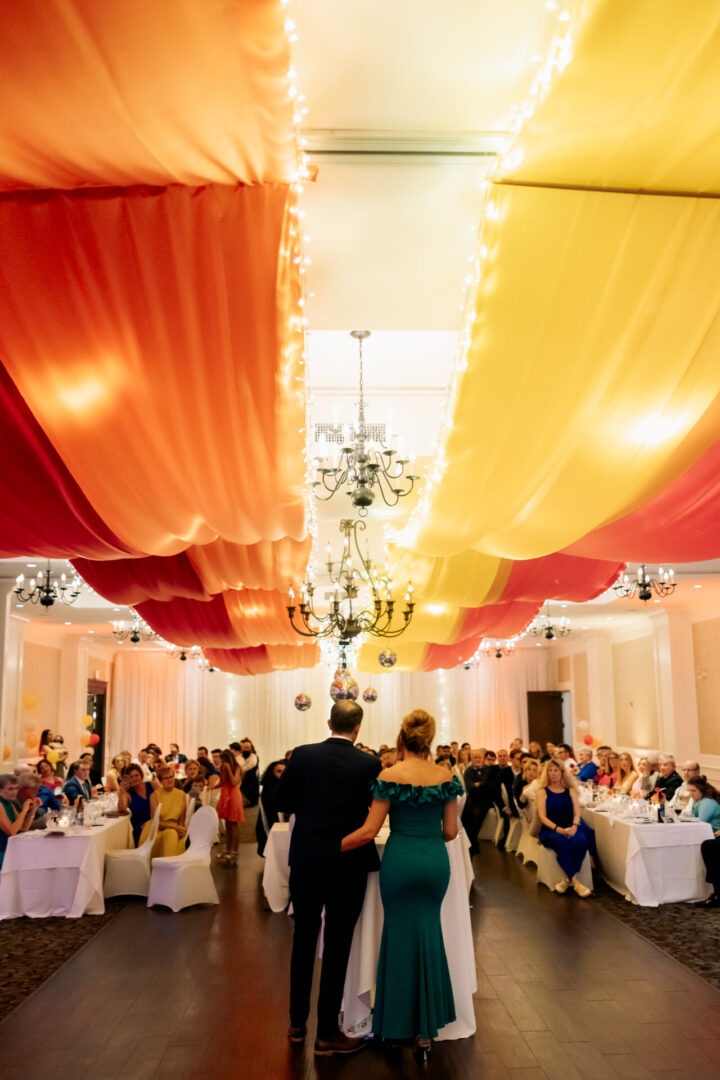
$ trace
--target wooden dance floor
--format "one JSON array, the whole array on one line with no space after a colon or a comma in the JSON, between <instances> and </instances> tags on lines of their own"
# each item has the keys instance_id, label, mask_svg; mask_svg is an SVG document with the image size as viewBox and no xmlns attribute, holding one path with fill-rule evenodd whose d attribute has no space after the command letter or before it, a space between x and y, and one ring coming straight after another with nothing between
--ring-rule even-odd
<instances>
[{"instance_id":1,"label":"wooden dance floor","mask_svg":"<svg viewBox=\"0 0 720 1080\"><path fill-rule=\"evenodd\" d=\"M311 1037L304 1048L292 1048L286 1040L290 919L264 911L259 886L260 863L252 845L242 845L239 871L216 870L222 906L174 914L133 902L0 1025L0 1074L4 1080L44 1080L49 1074L83 1080L209 1080L236 1076L246 1080L323 1077L370 1080L417 1076L491 1080L720 1080L720 992L614 920L597 902L548 894L518 862L485 843L476 864L478 880L472 899L479 987L476 1000L477 1032L473 1039L436 1045L429 1065L421 1068L406 1049L391 1057L372 1046L351 1059L313 1058Z\"/></svg>"}]
</instances>

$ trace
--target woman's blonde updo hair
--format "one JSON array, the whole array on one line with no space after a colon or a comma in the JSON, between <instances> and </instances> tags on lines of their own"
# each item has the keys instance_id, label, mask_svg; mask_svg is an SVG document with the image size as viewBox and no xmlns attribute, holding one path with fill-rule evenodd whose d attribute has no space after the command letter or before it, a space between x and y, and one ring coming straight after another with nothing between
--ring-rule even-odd
<instances>
[{"instance_id":1,"label":"woman's blonde updo hair","mask_svg":"<svg viewBox=\"0 0 720 1080\"><path fill-rule=\"evenodd\" d=\"M435 737L436 725L433 717L423 710L417 709L403 718L398 738L398 747L400 751L406 750L413 754L428 755Z\"/></svg>"}]
</instances>

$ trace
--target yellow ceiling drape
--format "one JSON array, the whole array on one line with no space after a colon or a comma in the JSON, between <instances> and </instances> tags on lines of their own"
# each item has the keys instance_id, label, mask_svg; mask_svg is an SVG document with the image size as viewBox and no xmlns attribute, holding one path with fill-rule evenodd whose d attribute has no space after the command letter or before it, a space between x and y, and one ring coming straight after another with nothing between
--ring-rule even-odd
<instances>
[{"instance_id":1,"label":"yellow ceiling drape","mask_svg":"<svg viewBox=\"0 0 720 1080\"><path fill-rule=\"evenodd\" d=\"M720 92L720 6L716 0L631 0L603 0L587 6L574 38L572 61L557 78L545 99L525 122L516 145L522 160L505 176L513 182L701 193L720 193L720 141L717 137L717 103Z\"/></svg>"},{"instance_id":2,"label":"yellow ceiling drape","mask_svg":"<svg viewBox=\"0 0 720 1080\"><path fill-rule=\"evenodd\" d=\"M705 450L717 436L716 415L704 415L720 390L720 204L714 200L522 187L498 186L491 193L497 212L486 224L482 239L487 252L477 296L472 338L444 450L446 465L441 481L430 486L399 543L430 555L451 555L471 547L497 557L526 559L557 551L609 519L630 510L665 487Z\"/></svg>"}]
</instances>

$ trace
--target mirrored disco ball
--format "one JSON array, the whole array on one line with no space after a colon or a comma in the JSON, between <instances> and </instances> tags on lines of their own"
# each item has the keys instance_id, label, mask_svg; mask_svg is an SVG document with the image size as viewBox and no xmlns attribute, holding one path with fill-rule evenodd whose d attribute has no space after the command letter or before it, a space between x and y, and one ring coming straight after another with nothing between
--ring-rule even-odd
<instances>
[{"instance_id":1,"label":"mirrored disco ball","mask_svg":"<svg viewBox=\"0 0 720 1080\"><path fill-rule=\"evenodd\" d=\"M330 687L330 695L333 701L350 700L357 700L359 693L359 687L357 682L348 672L342 673L333 680Z\"/></svg>"},{"instance_id":2,"label":"mirrored disco ball","mask_svg":"<svg viewBox=\"0 0 720 1080\"><path fill-rule=\"evenodd\" d=\"M382 650L378 656L378 660L381 665L386 668L391 668L396 664L397 660L396 653L391 650Z\"/></svg>"},{"instance_id":3,"label":"mirrored disco ball","mask_svg":"<svg viewBox=\"0 0 720 1080\"><path fill-rule=\"evenodd\" d=\"M378 696L377 690L371 687L369 687L363 691L362 697L364 701L368 703L372 703L376 701Z\"/></svg>"},{"instance_id":4,"label":"mirrored disco ball","mask_svg":"<svg viewBox=\"0 0 720 1080\"><path fill-rule=\"evenodd\" d=\"M301 693L296 696L294 702L295 708L302 712L307 711L311 706L312 700L308 694Z\"/></svg>"}]
</instances>

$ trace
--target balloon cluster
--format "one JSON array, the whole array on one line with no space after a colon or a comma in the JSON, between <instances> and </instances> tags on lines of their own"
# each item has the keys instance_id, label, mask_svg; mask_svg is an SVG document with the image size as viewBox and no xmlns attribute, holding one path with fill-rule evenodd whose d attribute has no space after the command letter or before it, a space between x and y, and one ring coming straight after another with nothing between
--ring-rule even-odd
<instances>
[{"instance_id":1,"label":"balloon cluster","mask_svg":"<svg viewBox=\"0 0 720 1080\"><path fill-rule=\"evenodd\" d=\"M382 650L378 656L378 660L381 666L385 668L392 668L397 662L397 654L391 650Z\"/></svg>"},{"instance_id":2,"label":"balloon cluster","mask_svg":"<svg viewBox=\"0 0 720 1080\"><path fill-rule=\"evenodd\" d=\"M345 700L357 700L359 693L359 687L357 682L350 673L345 670L338 669L330 686L330 696L334 702Z\"/></svg>"},{"instance_id":3,"label":"balloon cluster","mask_svg":"<svg viewBox=\"0 0 720 1080\"><path fill-rule=\"evenodd\" d=\"M362 696L363 700L367 703L374 703L378 697L378 693L376 689L369 687L363 691Z\"/></svg>"},{"instance_id":4,"label":"balloon cluster","mask_svg":"<svg viewBox=\"0 0 720 1080\"><path fill-rule=\"evenodd\" d=\"M300 693L295 697L294 704L296 709L302 712L306 711L312 706L312 700L310 696L304 693Z\"/></svg>"}]
</instances>

